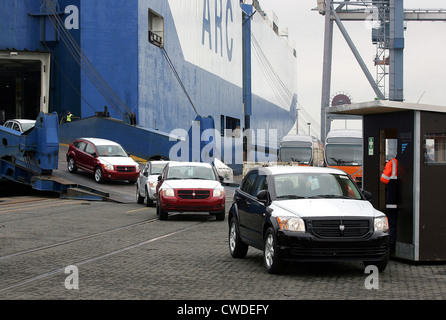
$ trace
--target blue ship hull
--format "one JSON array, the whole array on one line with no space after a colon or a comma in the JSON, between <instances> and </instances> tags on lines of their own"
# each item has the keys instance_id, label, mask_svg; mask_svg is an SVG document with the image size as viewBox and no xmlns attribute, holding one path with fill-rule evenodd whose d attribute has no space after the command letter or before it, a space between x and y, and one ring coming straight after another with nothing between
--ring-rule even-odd
<instances>
[{"instance_id":1,"label":"blue ship hull","mask_svg":"<svg viewBox=\"0 0 446 320\"><path fill-rule=\"evenodd\" d=\"M58 112L61 118L69 111L79 118L88 118L107 108L112 118L123 119L133 113L139 126L169 133L176 129L189 130L196 116L212 117L219 132L229 131L221 136L221 144L234 144L233 129L265 130L253 142L260 151L271 145L270 152L275 154L275 143L290 131L296 121L297 87L296 58L288 45L270 28L262 15L250 5L241 4L239 0L105 0L47 1L58 5L43 9L41 0L15 1L1 0L0 26L4 31L0 36L0 52L43 52L51 55L51 75L49 82L47 106L40 105L40 112ZM162 19L162 49L148 40L154 19ZM280 81L282 89L274 84Z\"/></svg>"}]
</instances>

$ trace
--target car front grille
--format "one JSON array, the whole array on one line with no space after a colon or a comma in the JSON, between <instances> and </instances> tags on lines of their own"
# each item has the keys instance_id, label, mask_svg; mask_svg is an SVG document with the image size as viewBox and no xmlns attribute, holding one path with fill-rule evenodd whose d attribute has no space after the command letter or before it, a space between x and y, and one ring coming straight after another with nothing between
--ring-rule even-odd
<instances>
[{"instance_id":1,"label":"car front grille","mask_svg":"<svg viewBox=\"0 0 446 320\"><path fill-rule=\"evenodd\" d=\"M310 258L316 260L322 258L338 259L347 258L367 258L380 257L386 254L387 248L388 248L386 243L380 243L366 244L347 242L348 243L338 242L334 242L330 244L319 244L315 242L310 245L302 243L296 244L291 247L290 253L294 256L302 258Z\"/></svg>"},{"instance_id":2,"label":"car front grille","mask_svg":"<svg viewBox=\"0 0 446 320\"><path fill-rule=\"evenodd\" d=\"M135 166L116 166L116 171L119 172L135 172L136 170Z\"/></svg>"},{"instance_id":3,"label":"car front grille","mask_svg":"<svg viewBox=\"0 0 446 320\"><path fill-rule=\"evenodd\" d=\"M366 237L371 234L371 219L336 219L330 220L318 219L314 219L309 223L310 227L310 231L316 236L320 238L361 238Z\"/></svg>"},{"instance_id":4,"label":"car front grille","mask_svg":"<svg viewBox=\"0 0 446 320\"><path fill-rule=\"evenodd\" d=\"M197 200L201 200L209 198L211 194L211 190L200 189L198 190L187 189L177 190L178 197L182 199Z\"/></svg>"}]
</instances>

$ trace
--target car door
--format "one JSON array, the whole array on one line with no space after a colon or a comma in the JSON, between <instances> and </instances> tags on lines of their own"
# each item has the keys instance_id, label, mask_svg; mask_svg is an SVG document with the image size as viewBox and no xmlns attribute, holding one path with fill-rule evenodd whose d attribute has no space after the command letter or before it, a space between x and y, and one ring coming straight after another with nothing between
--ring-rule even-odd
<instances>
[{"instance_id":1,"label":"car door","mask_svg":"<svg viewBox=\"0 0 446 320\"><path fill-rule=\"evenodd\" d=\"M266 211L266 205L257 199L257 195L259 191L263 190L268 188L267 183L266 175L258 174L250 192L250 196L248 197L246 202L247 206L245 216L245 223L249 226L250 236L255 243L257 247L261 247L263 244L263 225L265 217Z\"/></svg>"},{"instance_id":2,"label":"car door","mask_svg":"<svg viewBox=\"0 0 446 320\"><path fill-rule=\"evenodd\" d=\"M74 148L73 153L74 151L74 156L76 164L76 166L84 170L86 170L86 164L85 166L86 159L85 148L87 144L85 141L78 141L74 143Z\"/></svg>"},{"instance_id":3,"label":"car door","mask_svg":"<svg viewBox=\"0 0 446 320\"><path fill-rule=\"evenodd\" d=\"M147 180L149 175L150 169L150 164L151 163L147 162L144 167L142 171L141 169L140 175L138 180L139 188L141 191L142 193L145 189L146 182Z\"/></svg>"},{"instance_id":4,"label":"car door","mask_svg":"<svg viewBox=\"0 0 446 320\"><path fill-rule=\"evenodd\" d=\"M234 199L237 205L240 230L240 234L244 241L252 245L256 242L253 236L252 227L250 224L249 207L251 205L251 201L249 201L251 196L251 191L253 187L258 174L257 169L248 173L243 180L238 191L236 193Z\"/></svg>"},{"instance_id":5,"label":"car door","mask_svg":"<svg viewBox=\"0 0 446 320\"><path fill-rule=\"evenodd\" d=\"M84 150L80 149L79 148L78 157L78 165L83 167L84 170L91 172L93 172L93 171L95 167L95 163L96 150L92 144L88 142L87 142Z\"/></svg>"}]
</instances>

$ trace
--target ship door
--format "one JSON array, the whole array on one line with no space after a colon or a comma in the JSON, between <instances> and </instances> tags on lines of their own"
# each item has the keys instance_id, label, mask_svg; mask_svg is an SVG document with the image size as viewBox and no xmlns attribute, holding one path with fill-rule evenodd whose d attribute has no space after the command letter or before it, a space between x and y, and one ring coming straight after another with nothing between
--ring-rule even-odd
<instances>
[{"instance_id":1,"label":"ship door","mask_svg":"<svg viewBox=\"0 0 446 320\"><path fill-rule=\"evenodd\" d=\"M49 79L49 67L50 55L44 53L18 52L0 51L0 125L7 120L16 118L21 119L36 119L40 111L48 113Z\"/></svg>"},{"instance_id":2,"label":"ship door","mask_svg":"<svg viewBox=\"0 0 446 320\"><path fill-rule=\"evenodd\" d=\"M380 174L382 173L387 162L388 161L397 155L397 128L389 128L387 129L381 129L380 132ZM386 207L385 202L385 184L379 182L379 210L385 212Z\"/></svg>"}]
</instances>

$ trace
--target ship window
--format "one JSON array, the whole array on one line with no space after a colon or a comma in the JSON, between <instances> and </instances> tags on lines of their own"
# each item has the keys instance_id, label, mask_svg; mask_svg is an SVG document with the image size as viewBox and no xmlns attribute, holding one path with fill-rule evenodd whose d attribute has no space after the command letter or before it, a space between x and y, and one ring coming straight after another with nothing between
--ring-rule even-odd
<instances>
[{"instance_id":1,"label":"ship window","mask_svg":"<svg viewBox=\"0 0 446 320\"><path fill-rule=\"evenodd\" d=\"M240 119L238 119L227 116L226 119L226 126L225 128L226 136L233 136L231 137L236 138L240 137Z\"/></svg>"},{"instance_id":2,"label":"ship window","mask_svg":"<svg viewBox=\"0 0 446 320\"><path fill-rule=\"evenodd\" d=\"M225 117L226 116L222 115L220 117L220 133L222 137L224 136L225 124Z\"/></svg>"},{"instance_id":3,"label":"ship window","mask_svg":"<svg viewBox=\"0 0 446 320\"><path fill-rule=\"evenodd\" d=\"M446 133L439 134L438 132L434 134L424 134L424 163L430 165L446 165Z\"/></svg>"},{"instance_id":4,"label":"ship window","mask_svg":"<svg viewBox=\"0 0 446 320\"><path fill-rule=\"evenodd\" d=\"M164 18L160 15L153 11L154 10L149 9L148 24L148 30L149 42L161 48L165 47L164 46Z\"/></svg>"}]
</instances>

